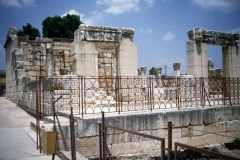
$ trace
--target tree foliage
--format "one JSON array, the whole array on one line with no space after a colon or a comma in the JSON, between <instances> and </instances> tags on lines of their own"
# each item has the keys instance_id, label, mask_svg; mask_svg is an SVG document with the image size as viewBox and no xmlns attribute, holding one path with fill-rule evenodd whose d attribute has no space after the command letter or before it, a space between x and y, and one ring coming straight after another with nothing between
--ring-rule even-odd
<instances>
[{"instance_id":1,"label":"tree foliage","mask_svg":"<svg viewBox=\"0 0 240 160\"><path fill-rule=\"evenodd\" d=\"M57 16L52 17L48 17L43 20L42 25L43 37L54 38L52 37L63 38L69 38L73 39L74 37L74 31L78 29L79 25L83 22L80 21L80 16L75 15L71 15L67 14L67 15L63 17Z\"/></svg>"},{"instance_id":2,"label":"tree foliage","mask_svg":"<svg viewBox=\"0 0 240 160\"><path fill-rule=\"evenodd\" d=\"M41 37L40 36L39 30L33 27L32 26L32 25L28 23L24 26L22 26L22 29L17 32L17 35L20 36L24 36L28 35L30 40L34 40L36 36L37 37Z\"/></svg>"},{"instance_id":3,"label":"tree foliage","mask_svg":"<svg viewBox=\"0 0 240 160\"><path fill-rule=\"evenodd\" d=\"M155 75L156 73L155 69L154 68L153 66L149 71L149 75Z\"/></svg>"}]
</instances>

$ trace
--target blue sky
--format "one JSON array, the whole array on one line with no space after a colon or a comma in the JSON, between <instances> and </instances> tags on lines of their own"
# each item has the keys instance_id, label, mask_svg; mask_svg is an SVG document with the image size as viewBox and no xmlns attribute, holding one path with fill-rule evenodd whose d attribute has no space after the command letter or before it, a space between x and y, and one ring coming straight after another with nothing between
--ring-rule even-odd
<instances>
[{"instance_id":1,"label":"blue sky","mask_svg":"<svg viewBox=\"0 0 240 160\"><path fill-rule=\"evenodd\" d=\"M240 33L240 0L0 0L0 69L5 69L5 51L3 47L6 40L6 36L10 26L15 26L18 30L28 23L42 31L42 22L47 16L63 15L67 13L75 14L79 14L83 22L88 24L112 26L117 27L129 27L135 29L135 35L133 40L138 48L138 66L147 66L148 70L153 66L158 66L163 67L163 73L165 73L164 66L167 65L167 75L173 75L172 64L177 61L181 62L181 73L186 73L186 53L187 31L193 28L202 27L206 29L235 33ZM214 60L216 69L222 67L221 47L209 46L209 57Z\"/></svg>"}]
</instances>

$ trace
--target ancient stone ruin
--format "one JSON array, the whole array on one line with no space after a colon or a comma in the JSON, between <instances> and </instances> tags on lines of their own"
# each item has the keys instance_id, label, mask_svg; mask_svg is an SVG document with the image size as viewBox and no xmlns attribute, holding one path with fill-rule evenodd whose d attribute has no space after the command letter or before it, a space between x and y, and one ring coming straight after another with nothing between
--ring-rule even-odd
<instances>
[{"instance_id":1,"label":"ancient stone ruin","mask_svg":"<svg viewBox=\"0 0 240 160\"><path fill-rule=\"evenodd\" d=\"M220 140L209 131L213 131L232 136L240 132L236 129L239 124L239 106L225 108L223 105L239 104L239 82L233 79L226 82L221 79L205 79L201 77L208 77L209 71L214 66L208 61L207 52L207 44L223 46L224 77L240 77L240 59L237 45L239 41L239 35L205 30L200 28L189 31L189 41L187 45L188 75L180 75L181 62L173 63L175 77L161 77L162 67L154 67L154 75L148 76L146 67L137 68L137 46L133 43L134 29L80 25L74 35L74 39L46 38L38 38L31 40L27 37L17 37L16 28L10 28L5 45L6 53L6 64L7 98L28 109L47 115L52 115L53 109L58 112L72 113L87 117L87 114L92 114L89 119L97 120L92 113L109 112L114 113L107 118L107 122L127 129L162 137L167 138L167 121L173 121L173 140L198 145L229 141L229 137ZM96 128L100 127L94 123L94 127L81 123L80 118L77 122L77 136L91 146L80 146L88 150L84 153L91 155L89 147L98 147L93 143L99 133ZM108 142L116 146L124 143L133 146L134 136L120 132L110 131L110 137L116 136L118 138L109 138ZM66 124L64 134L69 137L69 124ZM117 154L129 154L126 147L122 152ZM222 107L216 108L212 107L202 108L206 106L217 105ZM185 107L193 107L194 109L180 110ZM124 114L131 111L140 111L136 113ZM141 143L142 139L137 139L136 144ZM151 150L157 148L153 145Z\"/></svg>"},{"instance_id":2,"label":"ancient stone ruin","mask_svg":"<svg viewBox=\"0 0 240 160\"><path fill-rule=\"evenodd\" d=\"M80 25L79 29L75 31L74 39L73 52L75 56L74 64L75 68L74 69L73 74L80 75L87 75L104 77L118 76L137 76L137 49L136 45L132 43L132 41L134 34L134 30L127 28L118 28L98 26L94 26Z\"/></svg>"},{"instance_id":3,"label":"ancient stone ruin","mask_svg":"<svg viewBox=\"0 0 240 160\"><path fill-rule=\"evenodd\" d=\"M8 33L5 45L6 53L6 73L7 77L6 96L14 100L21 99L29 100L36 96L30 92L35 90L34 85L37 77L51 77L88 76L100 77L102 80L99 85L103 87L112 85L106 79L115 76L137 76L137 47L132 41L134 34L134 30L129 28L119 28L99 26L80 25L78 30L75 31L74 40L70 39L52 38L37 38L34 40L29 40L29 36L23 37L18 37L17 35L16 28L11 27ZM29 95L25 94L29 91Z\"/></svg>"},{"instance_id":4,"label":"ancient stone ruin","mask_svg":"<svg viewBox=\"0 0 240 160\"><path fill-rule=\"evenodd\" d=\"M208 77L208 58L207 45L214 45L222 47L223 70L223 76L226 77L240 77L240 58L238 46L237 44L240 42L240 35L238 34L234 34L222 32L208 30L201 28L196 28L189 31L188 32L188 36L189 40L187 43L187 57L188 73L189 75L193 75L196 77Z\"/></svg>"}]
</instances>

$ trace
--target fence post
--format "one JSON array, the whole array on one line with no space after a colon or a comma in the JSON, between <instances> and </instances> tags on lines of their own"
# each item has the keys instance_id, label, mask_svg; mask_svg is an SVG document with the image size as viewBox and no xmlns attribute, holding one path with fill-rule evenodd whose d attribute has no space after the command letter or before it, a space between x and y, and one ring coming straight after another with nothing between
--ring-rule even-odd
<instances>
[{"instance_id":1,"label":"fence post","mask_svg":"<svg viewBox=\"0 0 240 160\"><path fill-rule=\"evenodd\" d=\"M172 122L170 122L172 121L168 122L168 160L171 160L171 156L172 146Z\"/></svg>"},{"instance_id":2,"label":"fence post","mask_svg":"<svg viewBox=\"0 0 240 160\"><path fill-rule=\"evenodd\" d=\"M161 160L165 160L165 140L164 138L161 142Z\"/></svg>"},{"instance_id":3,"label":"fence post","mask_svg":"<svg viewBox=\"0 0 240 160\"><path fill-rule=\"evenodd\" d=\"M102 136L101 123L99 123L99 159L102 160L103 159L102 150Z\"/></svg>"},{"instance_id":4,"label":"fence post","mask_svg":"<svg viewBox=\"0 0 240 160\"><path fill-rule=\"evenodd\" d=\"M175 153L174 151L174 160L177 160L178 159L178 155L177 146L175 142L175 144L174 147L175 145L174 149Z\"/></svg>"},{"instance_id":5,"label":"fence post","mask_svg":"<svg viewBox=\"0 0 240 160\"><path fill-rule=\"evenodd\" d=\"M116 110L120 115L120 111L119 98L120 100L119 93L119 76L116 76L115 79L115 88L116 102Z\"/></svg>"},{"instance_id":6,"label":"fence post","mask_svg":"<svg viewBox=\"0 0 240 160\"><path fill-rule=\"evenodd\" d=\"M71 106L70 122L70 131L71 135L70 133L71 137L71 152L72 160L76 160L76 156L75 143L75 132L74 125L73 110Z\"/></svg>"},{"instance_id":7,"label":"fence post","mask_svg":"<svg viewBox=\"0 0 240 160\"><path fill-rule=\"evenodd\" d=\"M39 131L39 125L40 127L39 122L39 109L38 111L39 107L39 99L38 101L39 95L39 88L38 84L39 80L37 76L36 79L36 138L37 144L36 142L37 146L37 149L39 149L39 138L40 140L39 136L40 138L39 134L40 136Z\"/></svg>"},{"instance_id":8,"label":"fence post","mask_svg":"<svg viewBox=\"0 0 240 160\"><path fill-rule=\"evenodd\" d=\"M180 101L181 96L180 98L181 95L180 90L180 83L181 85L180 80L181 80L180 77L176 77L176 102L178 110L180 109L181 99Z\"/></svg>"},{"instance_id":9,"label":"fence post","mask_svg":"<svg viewBox=\"0 0 240 160\"><path fill-rule=\"evenodd\" d=\"M101 126L102 136L102 150L103 160L106 160L106 138L105 127L105 123L104 112L102 112L102 122Z\"/></svg>"}]
</instances>

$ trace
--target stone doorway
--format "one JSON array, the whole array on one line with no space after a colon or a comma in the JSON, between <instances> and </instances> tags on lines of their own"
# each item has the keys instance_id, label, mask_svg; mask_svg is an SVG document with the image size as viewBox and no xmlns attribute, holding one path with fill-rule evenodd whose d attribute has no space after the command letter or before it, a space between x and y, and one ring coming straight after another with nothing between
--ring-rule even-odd
<instances>
[{"instance_id":1,"label":"stone doorway","mask_svg":"<svg viewBox=\"0 0 240 160\"><path fill-rule=\"evenodd\" d=\"M193 75L196 77L208 77L208 56L207 45L213 45L222 47L222 56L223 72L223 76L226 77L240 77L240 57L239 53L238 44L240 39L240 35L239 34L235 34L215 31L208 30L200 28L195 28L195 29L188 31L188 36L189 40L187 43L187 57L188 73L189 75Z\"/></svg>"}]
</instances>

